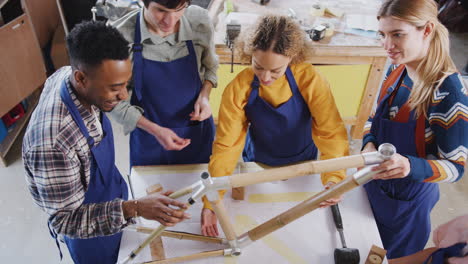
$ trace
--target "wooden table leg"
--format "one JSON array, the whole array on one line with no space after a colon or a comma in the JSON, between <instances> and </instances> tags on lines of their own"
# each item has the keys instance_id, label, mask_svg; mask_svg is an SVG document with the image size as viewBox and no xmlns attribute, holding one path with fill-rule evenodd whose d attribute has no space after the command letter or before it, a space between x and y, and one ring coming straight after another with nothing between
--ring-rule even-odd
<instances>
[{"instance_id":1,"label":"wooden table leg","mask_svg":"<svg viewBox=\"0 0 468 264\"><path fill-rule=\"evenodd\" d=\"M351 139L361 139L364 126L371 112L380 88L379 85L382 79L383 74L386 61L386 57L374 57L369 74L366 86L362 97L360 106L357 115L357 119L355 125L351 129Z\"/></svg>"},{"instance_id":2,"label":"wooden table leg","mask_svg":"<svg viewBox=\"0 0 468 264\"><path fill-rule=\"evenodd\" d=\"M232 188L232 198L235 200L244 200L245 198L245 187L239 187L237 188Z\"/></svg>"},{"instance_id":3,"label":"wooden table leg","mask_svg":"<svg viewBox=\"0 0 468 264\"><path fill-rule=\"evenodd\" d=\"M386 250L374 245L372 245L372 246L366 260L365 264L381 264L383 261L386 255Z\"/></svg>"}]
</instances>

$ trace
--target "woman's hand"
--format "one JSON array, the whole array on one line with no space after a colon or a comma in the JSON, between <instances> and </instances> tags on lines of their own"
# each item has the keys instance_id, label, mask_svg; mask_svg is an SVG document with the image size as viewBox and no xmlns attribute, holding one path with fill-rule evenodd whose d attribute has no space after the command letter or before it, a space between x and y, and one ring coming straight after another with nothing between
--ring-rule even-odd
<instances>
[{"instance_id":1,"label":"woman's hand","mask_svg":"<svg viewBox=\"0 0 468 264\"><path fill-rule=\"evenodd\" d=\"M219 236L218 228L217 223L217 218L215 213L211 210L207 208L203 208L205 209L202 209L201 218L201 225L202 233L204 236L208 236L215 237Z\"/></svg>"},{"instance_id":2,"label":"woman's hand","mask_svg":"<svg viewBox=\"0 0 468 264\"><path fill-rule=\"evenodd\" d=\"M342 196L341 196L333 198L329 199L328 199L320 203L319 206L321 208L325 208L338 203L342 200ZM333 182L329 182L325 185L325 189L327 190L331 188L335 183Z\"/></svg>"},{"instance_id":3,"label":"woman's hand","mask_svg":"<svg viewBox=\"0 0 468 264\"><path fill-rule=\"evenodd\" d=\"M395 153L390 160L385 161L379 165L372 168L373 171L381 171L372 178L375 179L380 179L384 180L393 179L403 178L409 175L411 168L410 164L409 159L397 153Z\"/></svg>"}]
</instances>

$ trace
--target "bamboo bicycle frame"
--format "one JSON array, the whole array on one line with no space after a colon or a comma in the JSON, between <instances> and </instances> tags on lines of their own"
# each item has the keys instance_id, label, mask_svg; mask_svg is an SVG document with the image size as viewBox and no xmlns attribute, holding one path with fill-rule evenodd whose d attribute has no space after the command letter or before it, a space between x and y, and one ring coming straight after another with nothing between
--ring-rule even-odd
<instances>
[{"instance_id":1,"label":"bamboo bicycle frame","mask_svg":"<svg viewBox=\"0 0 468 264\"><path fill-rule=\"evenodd\" d=\"M369 165L378 164L390 158L396 151L392 144L382 144L377 152L369 153L321 161L312 161L300 164L271 169L252 173L245 173L211 179L208 173L202 173L201 181L178 191L170 195L171 198L178 198L188 194L192 194L187 205L191 205L205 194L210 201L223 229L230 247L226 249L198 253L186 256L144 263L171 263L214 256L239 255L240 249L261 238L277 230L318 208L320 203L328 199L339 196L372 180L372 176L379 172L373 171L371 167L367 167L350 176L328 189L323 191L243 234L237 238L225 207L217 194L217 190L250 185L265 182L275 181L313 174ZM148 238L127 257L122 263L129 263L145 247L155 238L163 234L165 227L161 225L152 231ZM179 239L190 239L189 236L183 236Z\"/></svg>"}]
</instances>

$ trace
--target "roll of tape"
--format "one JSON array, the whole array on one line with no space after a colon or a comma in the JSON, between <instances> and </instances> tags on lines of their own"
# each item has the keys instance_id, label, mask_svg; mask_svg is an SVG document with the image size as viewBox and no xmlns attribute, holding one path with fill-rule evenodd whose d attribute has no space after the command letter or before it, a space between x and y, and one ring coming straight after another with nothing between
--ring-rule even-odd
<instances>
[{"instance_id":1,"label":"roll of tape","mask_svg":"<svg viewBox=\"0 0 468 264\"><path fill-rule=\"evenodd\" d=\"M368 257L368 261L372 264L381 264L383 260L382 259L380 256L373 254Z\"/></svg>"},{"instance_id":2,"label":"roll of tape","mask_svg":"<svg viewBox=\"0 0 468 264\"><path fill-rule=\"evenodd\" d=\"M311 17L312 16L323 16L325 11L325 7L322 5L318 3L314 3L316 4L313 4L310 10Z\"/></svg>"}]
</instances>

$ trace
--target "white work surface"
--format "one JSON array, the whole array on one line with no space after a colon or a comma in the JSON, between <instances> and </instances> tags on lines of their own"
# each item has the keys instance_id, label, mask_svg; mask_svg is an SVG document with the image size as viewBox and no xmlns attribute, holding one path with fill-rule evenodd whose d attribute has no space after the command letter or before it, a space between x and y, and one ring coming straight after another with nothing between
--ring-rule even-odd
<instances>
[{"instance_id":1,"label":"white work surface","mask_svg":"<svg viewBox=\"0 0 468 264\"><path fill-rule=\"evenodd\" d=\"M313 211L297 220L243 249L240 257L215 257L186 262L203 264L266 263L270 264L299 263L334 264L333 252L335 248L342 248L341 243L335 227L330 209L326 208ZM245 201L238 201L232 200L230 190L226 193L224 202L236 230L237 236L283 212L297 204L302 200L323 189L319 175L312 175L278 182L259 184L245 187ZM376 224L364 189L360 187L344 195L344 199L340 204L341 215L343 219L345 236L348 247L359 249L361 260L364 264L372 244L382 247ZM207 164L168 166L156 166L134 167L131 172L130 182L135 198L146 196L146 188L157 183L161 184L165 190L177 190L193 183L199 179L202 172L207 170ZM163 241L166 258L188 255L204 251L209 251L223 248L223 245L193 241L182 240L164 237ZM202 207L202 201L197 201L188 211L192 218L167 229L200 234L200 214ZM144 240L147 234L139 233L132 231L124 231L119 254L119 261L123 259ZM253 172L263 169L255 163L240 163L235 172ZM139 263L151 260L150 250L147 246L135 259L133 263ZM156 227L159 223L139 218L140 224L146 226ZM275 203L263 202L273 197L279 201ZM187 197L181 197L181 201L187 201Z\"/></svg>"}]
</instances>

